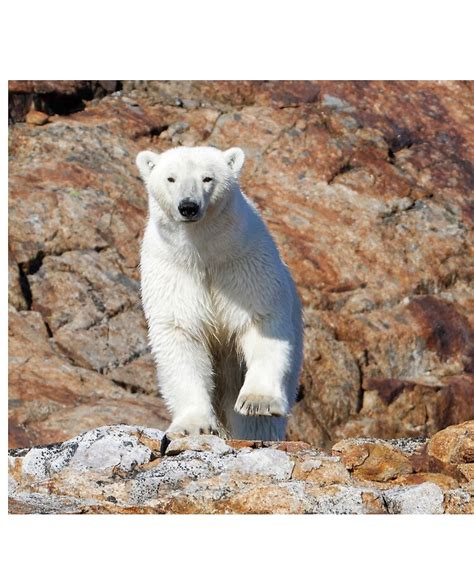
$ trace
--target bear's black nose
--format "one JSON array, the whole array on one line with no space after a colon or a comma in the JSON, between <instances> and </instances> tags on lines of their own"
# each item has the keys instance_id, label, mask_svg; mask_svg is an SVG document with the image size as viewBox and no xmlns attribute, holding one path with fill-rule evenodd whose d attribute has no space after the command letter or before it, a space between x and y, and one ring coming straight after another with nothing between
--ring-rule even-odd
<instances>
[{"instance_id":1,"label":"bear's black nose","mask_svg":"<svg viewBox=\"0 0 474 581\"><path fill-rule=\"evenodd\" d=\"M199 211L199 204L195 202L190 199L184 199L179 203L178 208L179 211L182 216L188 219L195 217Z\"/></svg>"}]
</instances>

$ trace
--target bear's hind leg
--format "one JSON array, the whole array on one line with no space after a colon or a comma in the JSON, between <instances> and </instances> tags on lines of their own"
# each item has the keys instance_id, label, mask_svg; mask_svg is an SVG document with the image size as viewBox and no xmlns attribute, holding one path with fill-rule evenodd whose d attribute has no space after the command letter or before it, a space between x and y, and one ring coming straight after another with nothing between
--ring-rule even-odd
<instances>
[{"instance_id":1,"label":"bear's hind leg","mask_svg":"<svg viewBox=\"0 0 474 581\"><path fill-rule=\"evenodd\" d=\"M276 441L284 440L287 421L287 417L257 416L246 416L233 412L232 425L232 438L236 439L251 440Z\"/></svg>"}]
</instances>

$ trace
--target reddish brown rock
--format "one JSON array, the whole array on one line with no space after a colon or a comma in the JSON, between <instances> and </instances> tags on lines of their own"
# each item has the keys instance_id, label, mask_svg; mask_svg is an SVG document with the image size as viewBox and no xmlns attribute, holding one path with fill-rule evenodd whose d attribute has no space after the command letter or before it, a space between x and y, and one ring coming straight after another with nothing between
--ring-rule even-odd
<instances>
[{"instance_id":1,"label":"reddish brown rock","mask_svg":"<svg viewBox=\"0 0 474 581\"><path fill-rule=\"evenodd\" d=\"M291 106L315 101L320 91L318 84L310 81L214 81L210 82L196 81L124 81L124 91L134 97L142 99L150 105L165 104L189 108L208 106L218 109L230 109L254 105L279 106Z\"/></svg>"},{"instance_id":2,"label":"reddish brown rock","mask_svg":"<svg viewBox=\"0 0 474 581\"><path fill-rule=\"evenodd\" d=\"M421 473L403 475L395 479L391 483L392 485L409 486L422 484L426 482L434 483L444 490L459 489L459 482L447 474L437 473L427 473L419 472Z\"/></svg>"},{"instance_id":3,"label":"reddish brown rock","mask_svg":"<svg viewBox=\"0 0 474 581\"><path fill-rule=\"evenodd\" d=\"M145 147L161 151L176 145L242 146L247 158L242 178L245 192L256 202L294 275L305 309L305 358L300 397L288 424L288 437L328 448L340 438L430 436L448 425L474 418L472 255L472 162L474 150L474 112L472 82L274 82L127 81L122 84L99 81L12 81L10 85L9 180L9 301L16 308L40 313L47 324L48 342L55 347L47 372L51 378L69 366L133 397L145 419L154 388L154 364L146 348L145 324L139 308L138 279L139 243L147 212L146 195L133 162L136 153ZM12 428L29 442L55 436L36 409L34 422L12 422ZM45 408L59 405L39 374L47 371L37 364L36 390ZM43 127L19 123L32 107L51 116ZM93 406L77 409L82 421L94 422ZM74 421L73 406L62 417L69 430Z\"/></svg>"},{"instance_id":4,"label":"reddish brown rock","mask_svg":"<svg viewBox=\"0 0 474 581\"><path fill-rule=\"evenodd\" d=\"M460 356L464 363L464 367L466 371L474 372L474 332L467 318L458 312L453 305L431 296L413 298L410 303L410 309L413 313L421 329L421 336L425 339L427 347L431 350L436 352L441 361L445 361L455 356Z\"/></svg>"},{"instance_id":5,"label":"reddish brown rock","mask_svg":"<svg viewBox=\"0 0 474 581\"><path fill-rule=\"evenodd\" d=\"M9 81L8 85L9 95L9 122L19 122L24 120L33 105L37 112L67 114L84 108L84 100L89 100L118 90L121 85L118 81L39 81Z\"/></svg>"},{"instance_id":6,"label":"reddish brown rock","mask_svg":"<svg viewBox=\"0 0 474 581\"><path fill-rule=\"evenodd\" d=\"M302 451L307 450L311 447L307 442L290 441L279 442L276 446L276 449L284 451L291 454L294 453L298 453Z\"/></svg>"},{"instance_id":7,"label":"reddish brown rock","mask_svg":"<svg viewBox=\"0 0 474 581\"><path fill-rule=\"evenodd\" d=\"M302 386L302 399L295 407L295 411L290 417L287 434L290 439L301 439L325 447L329 447L334 429L340 424L344 425L348 418L358 410L360 393L360 373L356 362L345 344L337 340L333 331L316 316L309 312L305 316L305 364L300 381Z\"/></svg>"},{"instance_id":8,"label":"reddish brown rock","mask_svg":"<svg viewBox=\"0 0 474 581\"><path fill-rule=\"evenodd\" d=\"M347 440L335 444L332 449L334 454L340 455L345 465L354 477L362 480L379 481L384 482L406 474L410 474L413 470L412 464L407 456L398 449L387 443L368 442L361 440Z\"/></svg>"},{"instance_id":9,"label":"reddish brown rock","mask_svg":"<svg viewBox=\"0 0 474 581\"><path fill-rule=\"evenodd\" d=\"M427 447L427 454L433 459L445 465L449 464L454 465L468 463L474 463L474 421L469 421L461 424L449 427L439 432L434 436L430 440Z\"/></svg>"},{"instance_id":10,"label":"reddish brown rock","mask_svg":"<svg viewBox=\"0 0 474 581\"><path fill-rule=\"evenodd\" d=\"M335 430L336 437L381 436L386 438L410 436L429 436L450 423L462 421L474 417L474 382L468 366L469 326L467 318L451 305L438 301L441 306L445 305L452 319L465 326L457 328L464 340L455 339L450 357L441 356L435 348L428 347L428 338L413 315L410 300L406 301L391 310L377 310L354 318L338 316L340 339L348 343L356 355L361 374L360 410Z\"/></svg>"},{"instance_id":11,"label":"reddish brown rock","mask_svg":"<svg viewBox=\"0 0 474 581\"><path fill-rule=\"evenodd\" d=\"M238 440L230 439L226 441L228 445L237 450L243 448L250 448L254 449L268 447L272 447L278 450L284 451L290 454L295 454L307 450L311 447L309 443L298 441L283 441L279 442L255 440Z\"/></svg>"},{"instance_id":12,"label":"reddish brown rock","mask_svg":"<svg viewBox=\"0 0 474 581\"><path fill-rule=\"evenodd\" d=\"M45 124L48 122L49 116L43 112L39 111L31 110L33 111L28 112L25 119L28 124L40 126Z\"/></svg>"},{"instance_id":13,"label":"reddish brown rock","mask_svg":"<svg viewBox=\"0 0 474 581\"><path fill-rule=\"evenodd\" d=\"M22 93L33 93L38 94L57 93L65 95L69 95L87 87L89 82L87 81L65 81L61 80L57 81L46 81L40 80L30 81L26 80L22 81L17 81L13 80L8 83L9 94Z\"/></svg>"},{"instance_id":14,"label":"reddish brown rock","mask_svg":"<svg viewBox=\"0 0 474 581\"><path fill-rule=\"evenodd\" d=\"M54 340L48 336L48 332L40 313L32 311L18 312L12 308L9 313L9 445L15 447L30 446L34 443L46 444L63 440L79 432L112 422L127 423L133 420L137 424L165 428L169 420L161 400L153 396L143 394L135 395L126 391L102 375L90 370L73 364L59 353Z\"/></svg>"},{"instance_id":15,"label":"reddish brown rock","mask_svg":"<svg viewBox=\"0 0 474 581\"><path fill-rule=\"evenodd\" d=\"M226 441L228 445L237 450L243 448L258 448L263 446L263 441L247 440L240 440L230 439Z\"/></svg>"},{"instance_id":16,"label":"reddish brown rock","mask_svg":"<svg viewBox=\"0 0 474 581\"><path fill-rule=\"evenodd\" d=\"M231 498L227 499L225 503L221 503L220 511L225 513L252 514L304 514L305 510L304 502L290 489L286 489L277 485L265 484L238 492Z\"/></svg>"},{"instance_id":17,"label":"reddish brown rock","mask_svg":"<svg viewBox=\"0 0 474 581\"><path fill-rule=\"evenodd\" d=\"M330 457L311 455L305 455L296 463L292 474L292 478L298 480L302 480L322 485L344 484L351 482L350 473L338 457Z\"/></svg>"},{"instance_id":18,"label":"reddish brown rock","mask_svg":"<svg viewBox=\"0 0 474 581\"><path fill-rule=\"evenodd\" d=\"M474 383L471 375L441 377L439 381L428 376L425 380L436 381L433 385L407 381L384 379L368 379L363 392L363 403L359 415L353 415L346 423L335 430L337 437L355 437L359 436L372 437L379 435L385 437L429 436L436 432L440 427L472 417L474 412ZM451 370L455 373L460 370L455 367Z\"/></svg>"},{"instance_id":19,"label":"reddish brown rock","mask_svg":"<svg viewBox=\"0 0 474 581\"><path fill-rule=\"evenodd\" d=\"M474 497L474 463L466 464L462 463L457 465L458 474L460 472L462 478L458 479L462 482L461 486L464 490L468 492Z\"/></svg>"},{"instance_id":20,"label":"reddish brown rock","mask_svg":"<svg viewBox=\"0 0 474 581\"><path fill-rule=\"evenodd\" d=\"M134 359L133 356L129 362L125 361L122 365L111 369L104 370L106 377L112 380L117 384L134 393L145 393L156 397L157 393L157 387L156 366L152 353L146 352Z\"/></svg>"}]
</instances>

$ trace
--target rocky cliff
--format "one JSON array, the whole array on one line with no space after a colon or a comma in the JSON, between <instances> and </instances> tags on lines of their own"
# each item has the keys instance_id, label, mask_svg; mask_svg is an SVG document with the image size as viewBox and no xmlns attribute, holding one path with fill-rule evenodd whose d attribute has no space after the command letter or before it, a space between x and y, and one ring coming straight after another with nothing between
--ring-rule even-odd
<instances>
[{"instance_id":1,"label":"rocky cliff","mask_svg":"<svg viewBox=\"0 0 474 581\"><path fill-rule=\"evenodd\" d=\"M363 438L342 440L334 445L330 454L300 442L279 442L225 441L215 436L188 437L170 441L165 454L161 454L163 433L158 430L135 426L120 425L97 428L60 444L11 451L9 457L10 513L195 513L218 514L238 513L345 514L474 514L474 421L448 427L428 440L424 438L385 440Z\"/></svg>"},{"instance_id":2,"label":"rocky cliff","mask_svg":"<svg viewBox=\"0 0 474 581\"><path fill-rule=\"evenodd\" d=\"M247 155L242 187L259 207L293 273L305 307L305 358L300 397L289 424L288 437L327 448L345 437L387 438L430 437L443 427L474 418L472 256L474 109L472 82L54 82L10 82L9 133L9 208L10 446L27 447L65 440L99 425L125 423L164 429L169 419L155 388L154 366L147 345L145 325L139 302L138 250L146 214L146 196L133 161L144 147L160 151L176 145L242 146ZM302 502L302 483L287 482L295 503ZM251 454L282 455L271 447ZM162 462L179 463L179 455Z\"/></svg>"}]
</instances>

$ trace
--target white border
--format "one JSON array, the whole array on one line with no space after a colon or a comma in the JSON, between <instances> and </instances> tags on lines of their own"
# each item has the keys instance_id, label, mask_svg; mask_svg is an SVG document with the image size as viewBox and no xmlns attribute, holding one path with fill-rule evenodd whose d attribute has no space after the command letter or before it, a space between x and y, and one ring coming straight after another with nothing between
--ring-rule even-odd
<instances>
[{"instance_id":1,"label":"white border","mask_svg":"<svg viewBox=\"0 0 474 581\"><path fill-rule=\"evenodd\" d=\"M115 1L83 0L75 4L49 0L39 1L2 2L2 63L9 79L137 78L180 79L416 79L424 80L472 78L472 11L467 0L399 0L392 2L377 0L247 0L220 2L205 0L160 1L156 0Z\"/></svg>"},{"instance_id":2,"label":"white border","mask_svg":"<svg viewBox=\"0 0 474 581\"><path fill-rule=\"evenodd\" d=\"M305 0L219 2L181 0L177 2L84 0L77 3L21 1L1 3L2 98L6 115L6 79L140 78L191 79L472 79L472 19L467 12L467 1L403 0L386 3L364 0L320 2ZM237 578L350 579L447 578L462 578L469 569L469 557L472 552L472 516L443 516L431 517L231 516L227 517L185 516L7 516L4 492L2 564L9 577L55 580L77 578L138 579L149 573L157 578L190 579ZM2 288L6 305L6 226L7 190L4 186L2 198L3 239L2 250ZM2 376L6 387L6 316L1 340ZM2 177L6 186L6 135L2 136Z\"/></svg>"}]
</instances>

